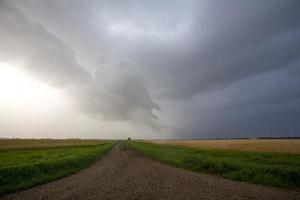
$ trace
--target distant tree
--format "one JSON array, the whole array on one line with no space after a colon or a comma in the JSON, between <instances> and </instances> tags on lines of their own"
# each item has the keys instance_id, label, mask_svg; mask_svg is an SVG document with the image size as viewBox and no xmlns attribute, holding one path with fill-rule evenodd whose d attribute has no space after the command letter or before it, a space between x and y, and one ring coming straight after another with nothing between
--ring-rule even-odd
<instances>
[{"instance_id":1,"label":"distant tree","mask_svg":"<svg viewBox=\"0 0 300 200\"><path fill-rule=\"evenodd\" d=\"M128 140L131 140L130 136L129 138L128 136Z\"/></svg>"}]
</instances>

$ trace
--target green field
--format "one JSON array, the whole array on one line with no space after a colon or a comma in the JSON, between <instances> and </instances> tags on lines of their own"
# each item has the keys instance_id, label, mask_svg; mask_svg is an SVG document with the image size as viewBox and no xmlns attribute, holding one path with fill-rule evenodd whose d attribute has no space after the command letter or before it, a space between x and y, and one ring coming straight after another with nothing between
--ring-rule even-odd
<instances>
[{"instance_id":1,"label":"green field","mask_svg":"<svg viewBox=\"0 0 300 200\"><path fill-rule=\"evenodd\" d=\"M130 141L126 143L128 147L142 154L157 160L174 166L183 168L194 171L220 175L220 176L234 180L250 182L263 185L273 186L287 188L300 188L300 154L280 153L252 152L248 152L236 150L216 149L198 149L187 147L162 144L156 144L145 142Z\"/></svg>"},{"instance_id":2,"label":"green field","mask_svg":"<svg viewBox=\"0 0 300 200\"><path fill-rule=\"evenodd\" d=\"M0 150L17 149L22 149L51 148L66 146L73 146L92 145L101 144L107 141L103 140L89 139L0 139Z\"/></svg>"},{"instance_id":3,"label":"green field","mask_svg":"<svg viewBox=\"0 0 300 200\"><path fill-rule=\"evenodd\" d=\"M72 145L69 141L67 145L58 146L57 144L53 143L42 148L38 145L33 146L29 145L31 148L24 148L24 146L16 146L12 149L10 148L6 149L2 148L0 151L0 196L6 194L32 187L33 186L45 183L74 173L90 165L110 150L114 142L111 141L101 142L92 145L88 145L84 142L76 141L76 144ZM15 144L15 139L10 142Z\"/></svg>"}]
</instances>

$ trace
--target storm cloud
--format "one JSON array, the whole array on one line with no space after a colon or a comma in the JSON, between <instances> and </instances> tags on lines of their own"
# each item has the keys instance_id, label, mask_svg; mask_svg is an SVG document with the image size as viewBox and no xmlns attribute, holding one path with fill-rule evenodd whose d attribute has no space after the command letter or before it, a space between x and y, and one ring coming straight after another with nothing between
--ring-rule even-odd
<instances>
[{"instance_id":1,"label":"storm cloud","mask_svg":"<svg viewBox=\"0 0 300 200\"><path fill-rule=\"evenodd\" d=\"M123 131L129 134L134 130L136 137L208 138L223 137L290 136L300 136L300 2L296 0L241 1L237 0L221 1L212 0L190 1L108 1L92 0L87 2L80 0L68 1L0 0L0 61L23 63L26 71L41 82L63 90L75 103L76 110L103 123L131 123L131 128Z\"/></svg>"}]
</instances>

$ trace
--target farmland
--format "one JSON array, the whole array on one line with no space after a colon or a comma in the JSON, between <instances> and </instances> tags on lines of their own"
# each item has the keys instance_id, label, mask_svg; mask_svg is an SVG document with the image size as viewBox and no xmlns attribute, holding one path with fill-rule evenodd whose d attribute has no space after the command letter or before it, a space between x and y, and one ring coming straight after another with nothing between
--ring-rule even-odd
<instances>
[{"instance_id":1,"label":"farmland","mask_svg":"<svg viewBox=\"0 0 300 200\"><path fill-rule=\"evenodd\" d=\"M74 173L88 166L96 160L98 159L111 149L113 142L111 141L89 140L0 140L1 147L0 154L0 195L1 195L21 190L57 179Z\"/></svg>"},{"instance_id":2,"label":"farmland","mask_svg":"<svg viewBox=\"0 0 300 200\"><path fill-rule=\"evenodd\" d=\"M246 140L152 140L151 142L159 144L170 144L191 147L199 149L229 149L243 151L266 152L294 153L300 154L300 139L253 139L249 140L245 139Z\"/></svg>"},{"instance_id":3,"label":"farmland","mask_svg":"<svg viewBox=\"0 0 300 200\"><path fill-rule=\"evenodd\" d=\"M127 144L130 148L142 154L150 157L156 160L178 167L188 169L194 171L215 174L229 179L254 183L264 185L287 188L300 188L300 155L294 153L285 153L286 149L283 150L284 153L273 152L269 147L267 152L263 152L257 151L257 147L253 147L252 151L247 151L240 145L234 149L225 147L221 145L227 142L231 144L237 141L207 141L203 144L201 140L198 145L196 141L182 141L178 142L174 141L160 141L160 143L168 143L166 144L160 144L142 141L127 142ZM279 149L275 148L277 152ZM262 141L265 143L268 141Z\"/></svg>"},{"instance_id":4,"label":"farmland","mask_svg":"<svg viewBox=\"0 0 300 200\"><path fill-rule=\"evenodd\" d=\"M19 191L26 188L20 187L19 183L26 183L23 178L38 178L46 172L51 172L57 175L78 166L86 167L89 162L94 164L75 174L35 187L28 185L29 189L1 197L5 199L27 200L38 199L142 199L221 199L227 200L236 199L252 199L270 200L274 199L289 200L299 200L299 192L280 188L269 187L224 179L219 176L196 172L206 172L220 175L226 177L231 171L238 172L249 172L245 167L254 167L250 172L256 177L274 182L274 180L266 178L274 177L267 169L263 175L259 167L269 167L273 164L276 168L278 163L282 163L282 174L277 174L277 169L271 168L281 182L283 175L287 175L287 185L281 186L291 188L296 187L298 182L297 171L293 174L293 167L299 165L299 159L290 157L264 157L267 153L262 153L264 156L249 154L247 152L235 151L198 150L193 148L170 145L148 143L137 141L125 141L117 143L110 151L113 142L96 145L80 146L67 146L51 148L33 149L14 149L7 151L6 160L2 159L5 166L10 169L7 173L5 185L2 178L1 186L11 186L13 190L17 186ZM47 164L39 168L22 166L23 161L35 166L35 162L42 158ZM105 158L97 159L109 150ZM24 156L28 150L30 156ZM18 156L13 152L22 152ZM47 175L43 181L48 182ZM54 166L50 161L58 163ZM15 159L10 161L9 156ZM60 161L59 157L67 162ZM36 182L37 185L45 182ZM90 157L91 161L85 161ZM244 177L249 178L247 173ZM236 169L240 166L240 171Z\"/></svg>"},{"instance_id":5,"label":"farmland","mask_svg":"<svg viewBox=\"0 0 300 200\"><path fill-rule=\"evenodd\" d=\"M84 140L80 139L0 139L0 150L17 149L24 149L47 148L51 148L67 146L74 146L91 145L95 145L105 143L103 142L107 142L103 140L98 140L88 139Z\"/></svg>"}]
</instances>

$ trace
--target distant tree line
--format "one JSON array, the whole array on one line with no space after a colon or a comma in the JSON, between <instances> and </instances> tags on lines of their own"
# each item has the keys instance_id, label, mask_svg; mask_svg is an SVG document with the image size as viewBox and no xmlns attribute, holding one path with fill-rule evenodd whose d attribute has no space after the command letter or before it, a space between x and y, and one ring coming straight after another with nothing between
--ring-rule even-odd
<instances>
[{"instance_id":1,"label":"distant tree line","mask_svg":"<svg viewBox=\"0 0 300 200\"><path fill-rule=\"evenodd\" d=\"M296 137L295 135L295 137L291 137L287 136L288 137L259 137L256 139L300 139L300 137Z\"/></svg>"}]
</instances>

